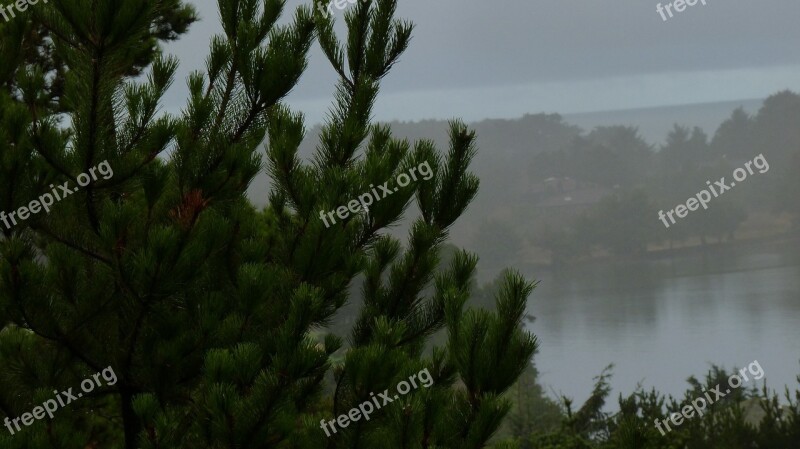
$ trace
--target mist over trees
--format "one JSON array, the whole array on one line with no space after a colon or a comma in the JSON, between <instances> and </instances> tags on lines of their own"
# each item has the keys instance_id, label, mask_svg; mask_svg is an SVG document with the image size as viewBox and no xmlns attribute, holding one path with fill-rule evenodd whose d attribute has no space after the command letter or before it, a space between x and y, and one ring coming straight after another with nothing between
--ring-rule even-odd
<instances>
[{"instance_id":1,"label":"mist over trees","mask_svg":"<svg viewBox=\"0 0 800 449\"><path fill-rule=\"evenodd\" d=\"M632 126L624 124L597 127L587 131L569 123L559 114L530 114L516 120L486 120L473 124L482 150L475 158L475 173L494 182L483 186L463 224L452 231L456 242L473 247L483 257L479 268L496 274L503 266L492 248L517 248L506 255L507 262L520 262L520 254L530 255L541 266L560 267L588 256L638 257L658 251L729 242L742 238L750 240L792 235L800 230L800 215L794 193L798 191L797 170L800 166L800 133L796 124L800 118L800 95L786 90L768 97L754 115L738 107L714 130L708 131L688 123L675 123L661 144L650 143ZM666 229L657 217L658 210L670 210L723 176L730 180L732 171L762 153L770 166L769 173L752 175L731 193L713 199L706 210L698 210ZM409 123L388 123L397 134L409 138L425 138L443 144L447 141L438 126L443 122L433 120ZM483 218L489 216L497 230L492 237Z\"/></svg>"},{"instance_id":2,"label":"mist over trees","mask_svg":"<svg viewBox=\"0 0 800 449\"><path fill-rule=\"evenodd\" d=\"M737 391L703 417L662 438L650 424L729 375L715 366L704 379L692 378L682 400L640 389L618 397L619 412L609 412L611 367L599 373L588 400L580 406L567 397L551 397L540 382L539 341L530 330L529 299L539 285L509 267L521 262L558 271L588 260L631 260L768 240L780 243L799 235L800 96L787 90L770 96L755 115L738 108L715 131L677 122L658 145L627 123L584 130L557 114L528 114L517 120L485 120L470 126L459 120L379 124L371 120L383 81L410 46L414 25L397 17L398 0L360 0L341 13L344 33L309 3L295 7L283 0L219 0L222 33L202 47L208 56L204 68L187 78L188 95L178 115L160 111L166 92L176 80L179 59L164 54L162 44L183 37L198 15L185 0L54 0L29 9L27 18L0 24L0 212L15 211L20 219L0 231L0 449L711 449L794 448L800 444L800 392L788 390L784 399L767 389ZM337 81L326 121L313 130L286 99L308 68L311 46L318 45ZM771 169L666 230L658 220L657 210L671 208L761 153ZM413 182L329 227L318 214L340 208L424 162L430 165L432 178ZM105 162L114 173L71 192L45 213L31 213L33 203ZM78 395L47 418L39 405L55 401L54 393L73 391ZM399 386L425 371L432 383L402 393ZM114 381L101 385L96 373L114 370ZM379 404L384 406L368 417L362 404ZM491 274L491 282L479 283L479 269ZM260 173L268 185L252 184Z\"/></svg>"}]
</instances>

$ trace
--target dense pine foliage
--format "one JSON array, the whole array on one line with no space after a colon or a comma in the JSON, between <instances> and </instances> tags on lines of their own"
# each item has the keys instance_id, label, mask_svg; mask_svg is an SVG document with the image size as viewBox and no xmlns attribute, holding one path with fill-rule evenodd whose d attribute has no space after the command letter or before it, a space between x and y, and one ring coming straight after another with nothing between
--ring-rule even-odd
<instances>
[{"instance_id":1,"label":"dense pine foliage","mask_svg":"<svg viewBox=\"0 0 800 449\"><path fill-rule=\"evenodd\" d=\"M465 308L477 258L460 251L443 270L436 270L448 231L476 195L479 180L469 172L476 137L460 121L450 125L450 148L441 152L429 141L410 142L393 138L388 129L369 122L381 81L410 44L412 25L395 18L396 0L360 1L345 12L346 34L338 37L332 23L308 4L289 12L285 0L219 0L223 33L211 41L205 70L188 78L189 98L177 117L159 112L163 95L174 80L178 61L160 51L157 43L178 37L195 18L193 10L177 0L61 0L33 7L26 18L0 26L0 82L0 210L13 211L106 160L114 170L113 178L100 179L2 234L0 252L0 418L15 418L106 367L112 367L119 381L101 387L14 434L0 432L3 449L165 448L483 448L511 406L502 396L528 364L537 342L520 326L531 285L514 273L504 278L492 312ZM304 134L304 119L283 101L306 69L309 49L316 40L340 79L314 158L303 161L296 152ZM331 209L425 161L433 168L433 179L416 183L329 229L318 219L318 211ZM435 381L328 438L320 428L320 420L330 420L425 368ZM348 289L358 274L364 299L355 327L345 340L320 332L348 300ZM257 211L244 195L254 176L265 168L272 178L266 209ZM419 208L405 244L383 231L400 220L412 202ZM428 344L438 330L448 337L440 344Z\"/></svg>"}]
</instances>

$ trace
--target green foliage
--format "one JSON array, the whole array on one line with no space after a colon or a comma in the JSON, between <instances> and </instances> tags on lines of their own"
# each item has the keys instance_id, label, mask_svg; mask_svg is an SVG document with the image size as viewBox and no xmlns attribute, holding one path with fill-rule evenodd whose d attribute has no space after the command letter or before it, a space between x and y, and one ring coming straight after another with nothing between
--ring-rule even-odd
<instances>
[{"instance_id":1,"label":"green foliage","mask_svg":"<svg viewBox=\"0 0 800 449\"><path fill-rule=\"evenodd\" d=\"M572 412L571 400L562 397L561 427L536 430L527 435L514 435L512 441L523 449L743 449L755 447L777 449L797 447L800 442L800 389L790 394L788 388L783 398L765 388L736 389L707 408L701 417L696 414L678 426L671 425L671 431L662 433L654 426L655 420L662 420L673 413L680 413L682 408L716 385L725 385L731 373L714 365L702 381L693 377L689 379L690 387L680 399L662 395L654 390L646 391L640 388L627 396L620 395L618 401L619 411L613 414L602 411L610 391L607 380L610 375L608 369L598 377L592 394L577 412ZM533 418L541 420L542 414Z\"/></svg>"},{"instance_id":2,"label":"green foliage","mask_svg":"<svg viewBox=\"0 0 800 449\"><path fill-rule=\"evenodd\" d=\"M512 438L519 439L535 433L545 434L559 428L562 420L562 412L559 404L548 397L538 382L539 373L534 364L530 364L525 370L513 387L508 391L507 395L512 404L512 408L502 429L497 438Z\"/></svg>"},{"instance_id":3,"label":"green foliage","mask_svg":"<svg viewBox=\"0 0 800 449\"><path fill-rule=\"evenodd\" d=\"M721 157L735 159L751 159L757 147L755 142L754 125L753 117L749 115L740 107L733 111L730 117L720 125L710 143L712 151L716 157Z\"/></svg>"},{"instance_id":4,"label":"green foliage","mask_svg":"<svg viewBox=\"0 0 800 449\"><path fill-rule=\"evenodd\" d=\"M551 262L554 267L559 268L572 262L582 256L589 255L597 242L597 235L594 224L589 214L585 213L576 218L570 226L556 229L554 226L546 225L542 231L536 233L534 242L536 246L550 252L551 256Z\"/></svg>"},{"instance_id":5,"label":"green foliage","mask_svg":"<svg viewBox=\"0 0 800 449\"><path fill-rule=\"evenodd\" d=\"M708 137L699 127L695 127L690 130L676 124L667 136L666 143L659 153L659 155L663 160L664 167L674 176L686 172L690 171L695 167L708 161L711 159L710 151L708 147Z\"/></svg>"},{"instance_id":6,"label":"green foliage","mask_svg":"<svg viewBox=\"0 0 800 449\"><path fill-rule=\"evenodd\" d=\"M646 250L646 246L660 224L656 220L652 219L654 207L645 192L638 190L633 191L624 191L617 195L613 195L604 199L597 205L593 221L597 229L597 240L604 243L609 250L619 255L641 254Z\"/></svg>"},{"instance_id":7,"label":"green foliage","mask_svg":"<svg viewBox=\"0 0 800 449\"><path fill-rule=\"evenodd\" d=\"M774 228L782 224L784 219L770 214L787 212L797 230L800 217L792 193L798 191L797 178L794 174L798 166L800 145L797 123L800 118L800 95L784 90L767 98L756 115L748 115L739 107L722 123L710 139L701 128L675 125L666 137L666 142L655 151L640 138L635 128L621 126L599 127L588 133L580 133L568 144L562 144L560 148L540 147L529 174L537 186L538 199L557 202L546 209L534 205L533 210L552 212L543 223L539 217L532 225L531 240L537 247L550 251L552 265L557 268L571 263L599 249L619 255L641 254L648 245L667 242L672 249L676 243L707 244L713 238L717 243L734 239L741 224L751 217L755 223L767 222ZM733 171L761 154L771 166L765 177L758 171L748 177L746 186L713 200L706 209L699 209L666 228L658 222L658 210L669 211L707 187L707 181L713 183L724 176L730 185ZM620 202L627 196L630 204ZM771 236L772 229L763 232Z\"/></svg>"},{"instance_id":8,"label":"green foliage","mask_svg":"<svg viewBox=\"0 0 800 449\"><path fill-rule=\"evenodd\" d=\"M369 123L381 81L408 47L413 26L395 18L396 0L362 1L345 12L346 39L340 43L332 23L307 6L298 7L284 25L285 0L219 0L223 34L212 39L205 69L188 77L189 96L180 116L158 114L159 102L173 81L178 61L159 52L156 41L176 38L194 19L192 10L178 1L119 0L91 6L84 0L66 0L37 5L36 25L46 29L55 55L22 51L42 43L10 25L2 31L24 41L19 48L3 44L5 87L0 96L0 209L11 211L107 159L115 176L92 184L3 234L0 252L0 418L17 417L48 397L50 390L70 388L107 365L113 367L119 380L13 435L0 434L0 447L33 449L138 448L483 448L511 406L504 395L532 358L537 340L520 326L532 285L513 272L504 275L492 312L465 308L478 259L462 251L452 252L443 268L441 253L450 228L475 197L479 181L468 169L476 151L474 133L458 120L450 124L450 148L442 153L429 141L410 142L393 138L388 128ZM339 77L334 102L313 160L301 160L297 151L305 132L303 118L282 101L306 69L309 50L316 38ZM425 368L435 382L327 438L318 422L332 419ZM328 229L317 216L426 161L434 178L417 182ZM343 306L354 282L361 282L363 302L347 339L321 332ZM247 186L264 167L273 179L268 208L258 212L245 197ZM400 220L413 200L420 207L405 244L383 231ZM426 350L437 330L448 334L444 342ZM265 161L258 153L267 141Z\"/></svg>"},{"instance_id":9,"label":"green foliage","mask_svg":"<svg viewBox=\"0 0 800 449\"><path fill-rule=\"evenodd\" d=\"M624 189L606 197L590 210L579 215L566 227L557 229L553 226L545 226L544 230L538 233L535 240L536 245L551 252L552 264L557 268L574 261L580 257L591 254L593 248L600 248L619 256L641 255L645 252L648 244L659 239L660 223L652 218L655 206L643 190L628 190Z\"/></svg>"}]
</instances>

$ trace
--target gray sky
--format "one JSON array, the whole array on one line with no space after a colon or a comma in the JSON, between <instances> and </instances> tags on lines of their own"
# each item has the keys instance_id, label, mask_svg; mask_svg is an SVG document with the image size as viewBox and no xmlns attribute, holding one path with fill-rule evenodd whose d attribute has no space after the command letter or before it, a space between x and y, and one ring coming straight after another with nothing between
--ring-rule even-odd
<instances>
[{"instance_id":1,"label":"gray sky","mask_svg":"<svg viewBox=\"0 0 800 449\"><path fill-rule=\"evenodd\" d=\"M711 0L689 8L664 22L656 10L657 0L402 0L398 15L417 24L410 48L386 80L374 114L379 120L463 117L470 121L486 118L517 117L525 113L550 112L566 113L757 98L788 88L800 92L800 28L796 23L800 13L798 0ZM166 48L181 59L180 78L168 95L165 106L173 111L183 105L186 96L185 77L191 70L202 69L211 35L221 32L214 0L193 0L202 18L184 39ZM309 69L287 102L305 113L311 125L324 118L336 78L316 45L312 52ZM290 8L311 1L288 0ZM334 9L339 20L344 12Z\"/></svg>"}]
</instances>

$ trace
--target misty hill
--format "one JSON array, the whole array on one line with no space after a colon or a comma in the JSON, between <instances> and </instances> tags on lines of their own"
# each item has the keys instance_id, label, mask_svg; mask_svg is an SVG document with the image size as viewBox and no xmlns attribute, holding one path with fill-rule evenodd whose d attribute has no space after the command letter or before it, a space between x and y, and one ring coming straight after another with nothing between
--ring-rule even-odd
<instances>
[{"instance_id":1,"label":"misty hill","mask_svg":"<svg viewBox=\"0 0 800 449\"><path fill-rule=\"evenodd\" d=\"M738 107L751 114L756 113L763 100L743 100L735 101L573 114L528 114L518 119L489 119L468 124L477 132L478 154L473 164L473 169L483 182L478 200L504 195L506 199L521 187L530 169L532 155L547 151L556 151L562 148L576 137L598 126L620 125L637 127L642 138L650 144L661 144L675 123L688 126L698 126L712 136L718 126ZM395 136L413 141L420 139L432 139L441 149L448 146L447 133L448 125L446 120L423 120L416 122L389 122ZM250 190L252 200L259 205L265 205L268 183L266 175L261 174L254 182ZM301 157L311 156L318 139L320 127L316 125L308 131L300 150Z\"/></svg>"},{"instance_id":2,"label":"misty hill","mask_svg":"<svg viewBox=\"0 0 800 449\"><path fill-rule=\"evenodd\" d=\"M598 126L610 126L619 125L634 126L638 128L641 136L650 143L660 144L664 142L665 137L675 123L685 126L698 126L708 134L713 134L722 122L729 117L732 111L740 107L749 114L755 114L761 106L763 99L743 100L659 107L595 112L564 115L565 120L586 130L590 130Z\"/></svg>"},{"instance_id":3,"label":"misty hill","mask_svg":"<svg viewBox=\"0 0 800 449\"><path fill-rule=\"evenodd\" d=\"M476 132L478 152L471 167L481 183L477 197L450 233L452 243L481 255L480 270L490 276L503 266L550 263L571 260L600 252L621 255L640 254L668 244L670 248L733 239L737 232L757 239L786 232L791 222L779 214L798 212L790 193L798 190L792 170L800 164L800 139L797 123L800 118L800 96L787 90L765 99L576 114L527 114L518 119L488 119L469 124ZM709 179L717 179L763 152L768 161L778 168L762 179L716 202L712 212L692 215L693 219L667 233L657 220L657 210L684 201ZM395 137L416 141L429 138L442 150L448 149L448 122L443 120L425 120L417 122L389 122ZM309 129L299 152L303 159L310 158L319 139L320 126ZM261 174L250 189L254 203L264 205L268 188L268 178ZM390 230L395 236L407 233L406 221ZM800 219L793 221L800 230Z\"/></svg>"}]
</instances>

